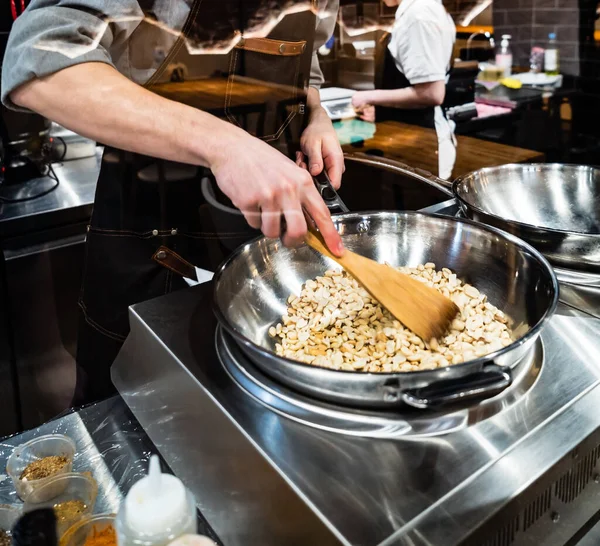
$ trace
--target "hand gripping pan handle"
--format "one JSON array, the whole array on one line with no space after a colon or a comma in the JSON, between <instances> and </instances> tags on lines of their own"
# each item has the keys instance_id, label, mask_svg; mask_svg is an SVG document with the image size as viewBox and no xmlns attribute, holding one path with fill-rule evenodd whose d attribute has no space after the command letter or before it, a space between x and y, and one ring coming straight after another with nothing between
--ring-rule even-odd
<instances>
[{"instance_id":1,"label":"hand gripping pan handle","mask_svg":"<svg viewBox=\"0 0 600 546\"><path fill-rule=\"evenodd\" d=\"M321 173L313 178L314 183L322 198L331 212L346 213L351 212L333 187L327 174L324 169Z\"/></svg>"}]
</instances>

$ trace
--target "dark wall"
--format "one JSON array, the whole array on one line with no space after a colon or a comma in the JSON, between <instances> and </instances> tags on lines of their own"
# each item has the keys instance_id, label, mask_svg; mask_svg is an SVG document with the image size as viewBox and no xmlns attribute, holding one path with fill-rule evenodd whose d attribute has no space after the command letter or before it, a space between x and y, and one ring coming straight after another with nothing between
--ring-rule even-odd
<instances>
[{"instance_id":1,"label":"dark wall","mask_svg":"<svg viewBox=\"0 0 600 546\"><path fill-rule=\"evenodd\" d=\"M2 63L10 29L12 25L13 21L10 9L10 1L4 1L0 3L0 68L1 70Z\"/></svg>"},{"instance_id":2,"label":"dark wall","mask_svg":"<svg viewBox=\"0 0 600 546\"><path fill-rule=\"evenodd\" d=\"M528 66L530 53L533 46L546 46L548 39L548 35L552 32L556 33L560 51L560 68L563 73L575 76L580 75L580 54L581 32L579 0L494 0L493 13L495 36L499 39L502 34L511 34L513 38L513 53L515 57L515 63L522 66Z\"/></svg>"},{"instance_id":3,"label":"dark wall","mask_svg":"<svg viewBox=\"0 0 600 546\"><path fill-rule=\"evenodd\" d=\"M596 94L600 94L600 42L596 41L594 37L596 22L600 17L600 0L579 0L580 16L580 45L581 75L589 82L593 84Z\"/></svg>"},{"instance_id":4,"label":"dark wall","mask_svg":"<svg viewBox=\"0 0 600 546\"><path fill-rule=\"evenodd\" d=\"M468 14L470 13L472 9L484 3L484 0L443 0L443 3L447 10L452 16L457 24ZM470 24L485 25L492 25L490 14L491 9L487 8L484 12L477 16Z\"/></svg>"}]
</instances>

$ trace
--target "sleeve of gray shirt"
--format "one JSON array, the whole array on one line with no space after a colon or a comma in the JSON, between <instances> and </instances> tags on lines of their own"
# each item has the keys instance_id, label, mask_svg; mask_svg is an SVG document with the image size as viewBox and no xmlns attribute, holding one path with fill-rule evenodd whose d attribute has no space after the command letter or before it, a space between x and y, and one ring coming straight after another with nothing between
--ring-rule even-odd
<instances>
[{"instance_id":1,"label":"sleeve of gray shirt","mask_svg":"<svg viewBox=\"0 0 600 546\"><path fill-rule=\"evenodd\" d=\"M112 52L119 49L121 43L125 42L143 18L143 13L136 0L39 0L32 0L27 9L16 21L10 35L2 69L1 100L8 108L19 109L9 100L10 93L18 87L34 79L44 77L68 67L86 62L102 62L115 67ZM337 15L338 0L319 0L319 10L311 69L310 85L319 88L323 81L323 76L319 66L317 51L332 35ZM113 14L109 23L105 13Z\"/></svg>"},{"instance_id":2,"label":"sleeve of gray shirt","mask_svg":"<svg viewBox=\"0 0 600 546\"><path fill-rule=\"evenodd\" d=\"M319 48L327 42L332 35L335 27L339 4L339 0L319 0L317 24L313 50L313 54L311 66L310 85L318 89L324 83L324 78L319 63L317 52Z\"/></svg>"},{"instance_id":3,"label":"sleeve of gray shirt","mask_svg":"<svg viewBox=\"0 0 600 546\"><path fill-rule=\"evenodd\" d=\"M109 24L104 14L117 7L120 13L129 14L128 26L141 12L137 1L125 0L116 1L86 0L32 0L24 13L17 19L10 34L2 69L1 96L2 103L11 108L18 109L10 100L9 94L18 87L34 79L46 76L73 65L89 62L101 62L114 66L108 49L115 43L115 32L119 27L113 23Z\"/></svg>"}]
</instances>

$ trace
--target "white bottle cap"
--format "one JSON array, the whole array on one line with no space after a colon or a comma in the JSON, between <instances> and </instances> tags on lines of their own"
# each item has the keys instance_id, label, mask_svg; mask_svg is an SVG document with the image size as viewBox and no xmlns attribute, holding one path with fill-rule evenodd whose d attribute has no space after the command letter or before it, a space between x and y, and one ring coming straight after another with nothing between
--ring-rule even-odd
<instances>
[{"instance_id":1,"label":"white bottle cap","mask_svg":"<svg viewBox=\"0 0 600 546\"><path fill-rule=\"evenodd\" d=\"M125 500L126 518L127 525L132 532L142 535L149 536L155 535L162 536L179 523L188 511L186 500L186 490L182 482L176 476L161 473L160 464L158 456L153 455L150 460L148 476L144 477L133 485Z\"/></svg>"}]
</instances>

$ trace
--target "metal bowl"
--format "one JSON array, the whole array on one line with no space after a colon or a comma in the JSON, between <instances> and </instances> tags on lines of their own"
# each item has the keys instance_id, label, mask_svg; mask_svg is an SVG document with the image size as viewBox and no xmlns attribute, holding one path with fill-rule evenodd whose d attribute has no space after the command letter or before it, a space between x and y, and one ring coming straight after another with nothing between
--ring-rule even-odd
<instances>
[{"instance_id":1,"label":"metal bowl","mask_svg":"<svg viewBox=\"0 0 600 546\"><path fill-rule=\"evenodd\" d=\"M482 169L459 178L453 183L453 190L464 213L470 218L506 230L528 242L542 252L552 264L568 269L600 273L600 170L592 167L555 164L522 164Z\"/></svg>"},{"instance_id":2,"label":"metal bowl","mask_svg":"<svg viewBox=\"0 0 600 546\"><path fill-rule=\"evenodd\" d=\"M305 246L295 249L284 248L279 241L260 238L241 247L221 266L214 279L214 305L218 319L253 363L270 376L305 394L333 402L356 406L389 407L404 402L420 408L471 397L488 396L501 391L510 384L510 368L520 361L538 336L542 327L555 310L558 297L558 283L550 265L535 249L510 234L466 220L412 212L350 214L334 216L334 221L347 248L381 262L387 262L395 266L434 262L438 268L447 267L456 272L460 278L475 286L514 321L513 329L518 333L518 339L511 345L489 356L458 365L429 371L396 373L370 373L332 370L308 365L277 356L267 330L286 313L286 302L290 294L299 294L304 282L339 266Z\"/></svg>"}]
</instances>

